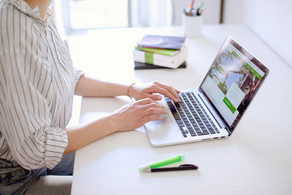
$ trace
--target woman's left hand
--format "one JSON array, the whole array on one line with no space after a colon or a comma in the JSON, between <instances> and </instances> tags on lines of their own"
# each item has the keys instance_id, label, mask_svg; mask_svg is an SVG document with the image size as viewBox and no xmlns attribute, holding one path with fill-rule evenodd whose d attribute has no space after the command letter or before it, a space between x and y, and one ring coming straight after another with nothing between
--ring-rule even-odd
<instances>
[{"instance_id":1,"label":"woman's left hand","mask_svg":"<svg viewBox=\"0 0 292 195\"><path fill-rule=\"evenodd\" d=\"M141 100L139 99L149 98L155 101L161 100L162 99L161 95L163 95L169 98L175 102L179 102L180 100L178 94L180 91L170 86L157 82L153 82L149 83L141 84L136 84L132 85L129 89L129 96L135 98L135 100Z\"/></svg>"}]
</instances>

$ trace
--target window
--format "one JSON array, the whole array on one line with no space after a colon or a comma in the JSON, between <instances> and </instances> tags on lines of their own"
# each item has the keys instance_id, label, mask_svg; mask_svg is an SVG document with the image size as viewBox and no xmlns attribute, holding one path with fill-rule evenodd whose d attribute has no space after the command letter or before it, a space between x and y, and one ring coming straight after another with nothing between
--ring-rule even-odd
<instances>
[{"instance_id":1,"label":"window","mask_svg":"<svg viewBox=\"0 0 292 195\"><path fill-rule=\"evenodd\" d=\"M64 17L67 28L70 31L86 29L104 28L121 27L129 27L128 0L68 0L64 2L64 7L66 7L67 14L66 12L67 17Z\"/></svg>"},{"instance_id":2,"label":"window","mask_svg":"<svg viewBox=\"0 0 292 195\"><path fill-rule=\"evenodd\" d=\"M130 27L169 26L172 22L172 0L53 0L56 14L58 28L63 32L67 34L78 31L102 28L117 28Z\"/></svg>"}]
</instances>

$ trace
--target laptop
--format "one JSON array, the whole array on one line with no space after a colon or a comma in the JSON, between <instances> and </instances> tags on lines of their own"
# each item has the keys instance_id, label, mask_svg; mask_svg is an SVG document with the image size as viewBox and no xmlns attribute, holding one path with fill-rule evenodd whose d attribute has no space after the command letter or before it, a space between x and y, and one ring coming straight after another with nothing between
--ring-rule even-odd
<instances>
[{"instance_id":1,"label":"laptop","mask_svg":"<svg viewBox=\"0 0 292 195\"><path fill-rule=\"evenodd\" d=\"M179 95L182 102L176 103L165 97L158 103L168 108L168 113L161 121L152 121L145 124L147 134L151 143L155 147L202 141L229 137L233 132L238 123L268 74L268 69L258 60L230 36L227 36L205 77L197 90L186 92L181 92Z\"/></svg>"}]
</instances>

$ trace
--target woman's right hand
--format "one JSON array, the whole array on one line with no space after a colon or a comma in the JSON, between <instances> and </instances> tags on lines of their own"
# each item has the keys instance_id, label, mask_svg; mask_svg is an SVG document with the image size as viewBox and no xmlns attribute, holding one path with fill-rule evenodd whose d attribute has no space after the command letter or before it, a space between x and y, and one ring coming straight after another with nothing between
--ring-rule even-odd
<instances>
[{"instance_id":1,"label":"woman's right hand","mask_svg":"<svg viewBox=\"0 0 292 195\"><path fill-rule=\"evenodd\" d=\"M164 117L162 115L168 114L167 113L166 108L162 106L156 103L156 102L149 98L144 99L132 102L124 106L116 111L110 116L113 127L117 131L128 131L133 130L144 125L145 123L156 120L160 120Z\"/></svg>"}]
</instances>

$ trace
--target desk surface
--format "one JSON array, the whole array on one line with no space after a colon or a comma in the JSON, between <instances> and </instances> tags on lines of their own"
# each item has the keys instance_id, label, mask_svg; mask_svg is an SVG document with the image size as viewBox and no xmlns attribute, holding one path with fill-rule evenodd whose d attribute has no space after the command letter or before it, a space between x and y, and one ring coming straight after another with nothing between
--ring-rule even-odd
<instances>
[{"instance_id":1,"label":"desk surface","mask_svg":"<svg viewBox=\"0 0 292 195\"><path fill-rule=\"evenodd\" d=\"M146 33L182 35L181 28L102 30L89 33L84 41L86 48L78 54L88 65L83 69L93 76L125 83L138 82L144 82L156 80L168 83L181 90L191 90L197 87L214 59L226 35L231 35L252 53L270 69L270 73L254 100L230 138L221 140L154 148L149 143L144 127L131 132L117 133L91 144L76 152L72 191L72 195L87 194L181 194L185 195L192 194L266 194L292 194L292 132L290 127L292 104L292 93L291 89L292 79L292 70L262 42L244 26L232 25L209 25L203 27L202 37L187 39L186 43L189 47L188 68L176 70L140 70L134 71L131 52L135 44ZM80 117L80 123L89 122L100 116L110 113L128 102L129 98L123 97L117 98L83 98ZM138 167L145 164L175 155L183 152L186 157L185 162L197 164L200 168L196 171L157 173L138 173Z\"/></svg>"}]
</instances>

